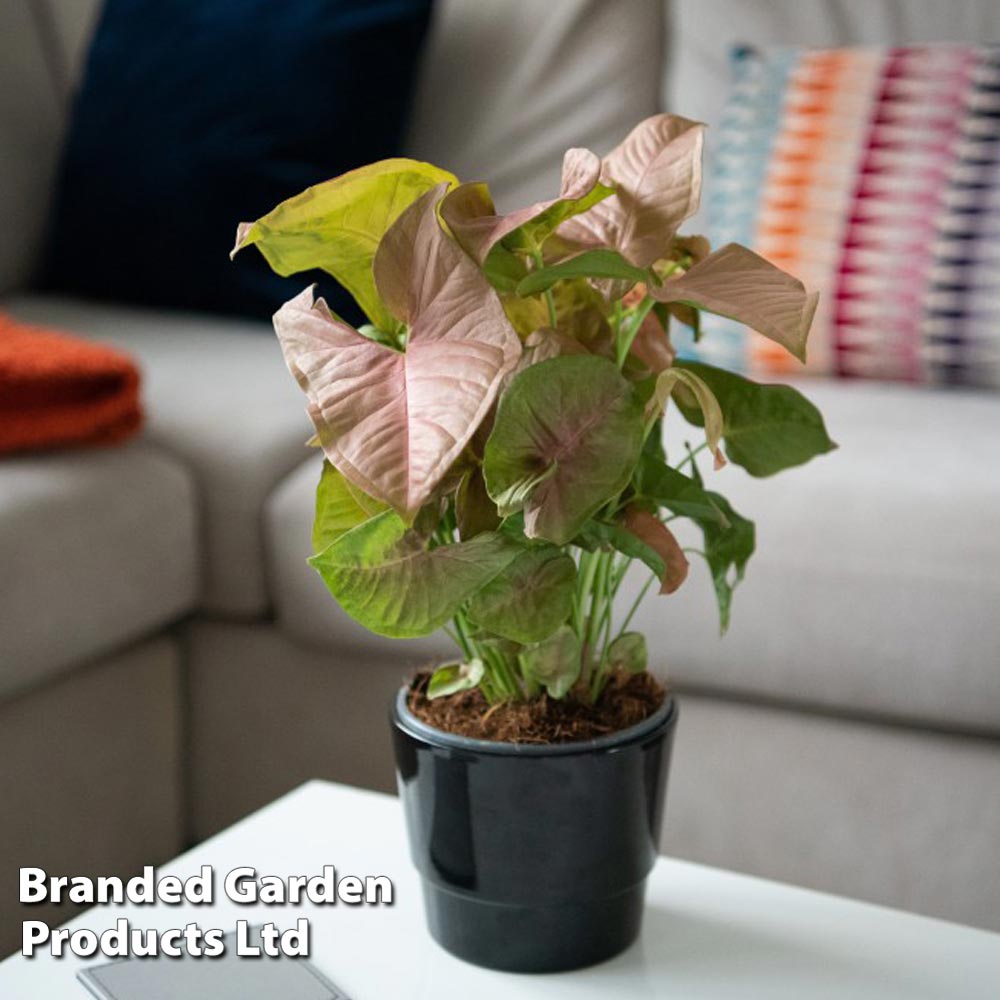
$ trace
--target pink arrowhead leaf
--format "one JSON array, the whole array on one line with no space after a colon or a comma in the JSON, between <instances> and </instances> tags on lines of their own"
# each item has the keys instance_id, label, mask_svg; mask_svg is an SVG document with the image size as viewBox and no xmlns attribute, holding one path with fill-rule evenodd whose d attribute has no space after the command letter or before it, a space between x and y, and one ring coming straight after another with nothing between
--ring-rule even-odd
<instances>
[{"instance_id":1,"label":"pink arrowhead leaf","mask_svg":"<svg viewBox=\"0 0 1000 1000\"><path fill-rule=\"evenodd\" d=\"M376 286L387 308L410 328L404 353L367 338L332 314L322 299L314 302L311 288L284 305L275 316L275 327L288 365L308 397L308 409L326 456L346 478L370 495L390 504L406 519L411 519L432 493L491 408L504 375L517 364L521 346L495 294L478 269L441 229L435 211L442 187L426 193L403 212L384 237L374 261Z\"/></svg>"},{"instance_id":2,"label":"pink arrowhead leaf","mask_svg":"<svg viewBox=\"0 0 1000 1000\"><path fill-rule=\"evenodd\" d=\"M638 507L628 507L623 522L625 529L638 538L659 557L663 564L660 594L673 594L686 580L689 570L689 563L678 541L671 531L654 515Z\"/></svg>"},{"instance_id":3,"label":"pink arrowhead leaf","mask_svg":"<svg viewBox=\"0 0 1000 1000\"><path fill-rule=\"evenodd\" d=\"M562 224L558 235L580 247L608 247L618 250L633 266L645 268L666 255L671 240L682 222L696 211L700 200L703 125L677 116L662 114L648 118L635 127L620 145L610 152L602 161L601 182L616 189L613 196Z\"/></svg>"},{"instance_id":4,"label":"pink arrowhead leaf","mask_svg":"<svg viewBox=\"0 0 1000 1000\"><path fill-rule=\"evenodd\" d=\"M731 318L746 325L782 346L802 362L806 361L806 342L818 299L818 293L808 293L802 283L752 251L737 244L729 244L711 254L680 277L668 280L660 287L650 289L650 294L661 302L683 303Z\"/></svg>"},{"instance_id":5,"label":"pink arrowhead leaf","mask_svg":"<svg viewBox=\"0 0 1000 1000\"><path fill-rule=\"evenodd\" d=\"M441 214L459 243L480 265L484 265L491 250L502 240L526 226L525 242L538 244L563 221L574 214L584 211L612 193L610 189L599 184L601 161L594 153L582 148L571 148L564 156L560 195L556 198L539 202L506 215L498 215L487 187L481 183L468 183L460 185L449 193L442 202Z\"/></svg>"}]
</instances>

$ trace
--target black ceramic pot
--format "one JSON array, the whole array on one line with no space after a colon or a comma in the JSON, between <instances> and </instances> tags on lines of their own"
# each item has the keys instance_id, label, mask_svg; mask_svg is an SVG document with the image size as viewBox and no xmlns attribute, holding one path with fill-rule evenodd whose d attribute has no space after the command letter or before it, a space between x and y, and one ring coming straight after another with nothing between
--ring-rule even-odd
<instances>
[{"instance_id":1,"label":"black ceramic pot","mask_svg":"<svg viewBox=\"0 0 1000 1000\"><path fill-rule=\"evenodd\" d=\"M398 782L406 818L413 860L422 877L427 920L433 937L450 952L477 965L509 971L550 972L582 967L610 958L632 943L640 931L646 878L655 860L676 711L672 697L645 722L597 740L553 745L524 745L469 739L432 728L408 712L405 687L397 696L392 715Z\"/></svg>"}]
</instances>

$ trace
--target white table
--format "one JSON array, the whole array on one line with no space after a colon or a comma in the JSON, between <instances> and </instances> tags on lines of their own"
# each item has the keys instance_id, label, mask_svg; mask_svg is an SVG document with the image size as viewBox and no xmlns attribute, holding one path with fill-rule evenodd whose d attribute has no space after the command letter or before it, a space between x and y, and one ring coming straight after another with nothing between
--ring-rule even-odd
<instances>
[{"instance_id":1,"label":"white table","mask_svg":"<svg viewBox=\"0 0 1000 1000\"><path fill-rule=\"evenodd\" d=\"M216 867L217 901L211 909L191 905L99 907L74 919L70 925L100 932L125 915L135 927L179 927L192 920L204 927L232 928L238 918L292 927L299 916L309 916L312 929L312 961L355 1000L563 998L581 1000L644 998L818 998L1000 998L1000 936L977 930L665 858L659 860L651 876L644 931L640 942L611 962L574 973L534 977L483 971L452 958L432 941L424 928L418 879L409 861L401 813L396 798L327 783L311 782L158 870L158 874L192 875L205 863ZM221 891L224 874L237 866L254 866L260 875L320 874L324 864L335 864L339 875L389 875L397 895L393 906L236 906ZM57 960L46 955L29 961L17 955L0 964L0 996L5 1000L85 1000L90 996L74 977L86 961L72 957Z\"/></svg>"}]
</instances>

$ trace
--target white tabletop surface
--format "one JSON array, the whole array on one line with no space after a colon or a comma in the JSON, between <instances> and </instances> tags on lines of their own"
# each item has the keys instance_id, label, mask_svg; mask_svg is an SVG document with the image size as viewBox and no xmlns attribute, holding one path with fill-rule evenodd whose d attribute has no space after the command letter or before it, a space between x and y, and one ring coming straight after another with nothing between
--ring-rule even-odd
<instances>
[{"instance_id":1,"label":"white tabletop surface","mask_svg":"<svg viewBox=\"0 0 1000 1000\"><path fill-rule=\"evenodd\" d=\"M290 927L304 914L311 921L313 962L354 1000L563 998L581 1000L620 998L795 998L907 998L1000 998L1000 935L661 857L651 875L643 934L639 942L616 959L579 972L542 976L513 975L481 970L451 957L433 942L424 927L418 877L410 864L399 803L392 797L321 782L311 782L158 870L158 874L190 875L206 864L216 867L216 903L211 906L101 906L79 916L68 925L101 932L125 915L134 927L166 929L194 921L202 927L232 928L238 918ZM260 875L320 874L324 864L334 864L339 875L389 875L396 889L392 906L237 906L221 892L225 873L237 866L254 866ZM74 976L87 961L73 957L53 959L48 954L29 960L17 955L0 964L0 996L5 1000L87 1000L89 994Z\"/></svg>"}]
</instances>

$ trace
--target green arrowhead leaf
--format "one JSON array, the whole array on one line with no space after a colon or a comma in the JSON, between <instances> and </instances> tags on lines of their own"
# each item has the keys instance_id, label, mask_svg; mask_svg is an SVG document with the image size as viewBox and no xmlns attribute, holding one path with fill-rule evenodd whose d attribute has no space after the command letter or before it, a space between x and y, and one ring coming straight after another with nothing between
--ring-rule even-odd
<instances>
[{"instance_id":1,"label":"green arrowhead leaf","mask_svg":"<svg viewBox=\"0 0 1000 1000\"><path fill-rule=\"evenodd\" d=\"M528 272L525 261L513 252L498 244L491 251L486 261L482 266L484 275L493 287L499 292L506 294L514 293L520 281L525 277Z\"/></svg>"},{"instance_id":2,"label":"green arrowhead leaf","mask_svg":"<svg viewBox=\"0 0 1000 1000\"><path fill-rule=\"evenodd\" d=\"M598 182L589 192L578 198L564 198L555 200L543 211L528 222L515 229L503 239L503 245L514 251L529 252L541 247L548 238L563 222L588 210L614 193L614 189Z\"/></svg>"},{"instance_id":3,"label":"green arrowhead leaf","mask_svg":"<svg viewBox=\"0 0 1000 1000\"><path fill-rule=\"evenodd\" d=\"M583 252L559 263L530 272L517 286L517 294L522 297L539 294L547 290L560 280L582 278L621 279L631 284L648 280L650 276L647 270L633 266L617 251L605 249L597 249Z\"/></svg>"},{"instance_id":4,"label":"green arrowhead leaf","mask_svg":"<svg viewBox=\"0 0 1000 1000\"><path fill-rule=\"evenodd\" d=\"M454 175L428 163L398 157L377 162L312 187L282 203L255 222L240 224L233 254L249 244L256 244L274 271L284 276L315 268L328 272L351 293L374 325L381 330L394 331L400 325L379 300L372 272L372 263L380 240L405 208L436 185L458 183Z\"/></svg>"},{"instance_id":5,"label":"green arrowhead leaf","mask_svg":"<svg viewBox=\"0 0 1000 1000\"><path fill-rule=\"evenodd\" d=\"M490 264L502 255L501 250L536 253L561 223L589 209L614 193L613 188L600 183L601 160L593 153L579 147L567 151L564 157L560 193L557 198L539 202L506 215L498 215L487 185L480 183L468 183L457 186L444 200L441 207L442 217L465 250L489 272L503 274L504 267Z\"/></svg>"},{"instance_id":6,"label":"green arrowhead leaf","mask_svg":"<svg viewBox=\"0 0 1000 1000\"><path fill-rule=\"evenodd\" d=\"M716 522L720 527L728 526L725 517L705 489L694 480L670 466L653 454L644 454L638 466L635 481L637 501L647 500L666 508L673 513L700 521Z\"/></svg>"},{"instance_id":7,"label":"green arrowhead leaf","mask_svg":"<svg viewBox=\"0 0 1000 1000\"><path fill-rule=\"evenodd\" d=\"M523 674L531 681L544 687L551 698L562 699L579 679L581 668L581 650L579 641L573 629L564 625L545 641L522 650L519 658Z\"/></svg>"},{"instance_id":8,"label":"green arrowhead leaf","mask_svg":"<svg viewBox=\"0 0 1000 1000\"><path fill-rule=\"evenodd\" d=\"M546 544L524 549L512 562L471 598L467 610L470 619L482 629L521 643L534 643L543 640L565 622L571 612L576 584L576 565L572 558L555 546Z\"/></svg>"},{"instance_id":9,"label":"green arrowhead leaf","mask_svg":"<svg viewBox=\"0 0 1000 1000\"><path fill-rule=\"evenodd\" d=\"M455 512L460 538L466 541L479 534L496 530L501 523L496 506L487 493L481 467L477 465L470 468L463 475L455 495Z\"/></svg>"},{"instance_id":10,"label":"green arrowhead leaf","mask_svg":"<svg viewBox=\"0 0 1000 1000\"><path fill-rule=\"evenodd\" d=\"M651 457L665 463L667 457L662 438L662 418L658 418L652 425L644 443L642 452L643 458Z\"/></svg>"},{"instance_id":11,"label":"green arrowhead leaf","mask_svg":"<svg viewBox=\"0 0 1000 1000\"><path fill-rule=\"evenodd\" d=\"M715 521L699 521L704 537L704 551L712 575L720 616L720 629L724 634L730 622L732 596L735 588L744 577L746 565L755 548L755 528L754 523L735 512L727 500L719 494L710 492L708 496L724 515L729 526L723 528Z\"/></svg>"},{"instance_id":12,"label":"green arrowhead leaf","mask_svg":"<svg viewBox=\"0 0 1000 1000\"><path fill-rule=\"evenodd\" d=\"M643 562L661 581L667 569L659 553L634 533L627 530L622 524L597 521L589 521L574 540L574 544L589 551L611 548L630 558Z\"/></svg>"},{"instance_id":13,"label":"green arrowhead leaf","mask_svg":"<svg viewBox=\"0 0 1000 1000\"><path fill-rule=\"evenodd\" d=\"M753 522L736 513L726 499L719 494L705 490L701 483L668 466L653 453L643 454L635 479L637 502L648 500L692 520L701 528L704 539L704 551L711 574L719 608L721 629L724 633L729 625L732 595L736 586L743 578L746 566L755 546L755 528ZM649 556L633 546L636 554L632 557L641 559L662 578L662 572ZM626 554L632 555L612 539L610 543Z\"/></svg>"},{"instance_id":14,"label":"green arrowhead leaf","mask_svg":"<svg viewBox=\"0 0 1000 1000\"><path fill-rule=\"evenodd\" d=\"M627 632L615 639L608 648L607 655L607 660L611 669L620 668L632 673L641 673L647 668L647 650L645 637L641 633Z\"/></svg>"},{"instance_id":15,"label":"green arrowhead leaf","mask_svg":"<svg viewBox=\"0 0 1000 1000\"><path fill-rule=\"evenodd\" d=\"M662 571L658 574L661 582L660 594L672 594L685 582L689 571L689 564L681 545L667 526L655 515L639 507L631 506L624 513L622 524L625 530L636 537L650 550L656 554L663 567Z\"/></svg>"},{"instance_id":16,"label":"green arrowhead leaf","mask_svg":"<svg viewBox=\"0 0 1000 1000\"><path fill-rule=\"evenodd\" d=\"M481 659L475 658L468 663L455 662L442 665L435 669L428 686L427 697L431 700L474 688L478 685L485 672L485 667Z\"/></svg>"},{"instance_id":17,"label":"green arrowhead leaf","mask_svg":"<svg viewBox=\"0 0 1000 1000\"><path fill-rule=\"evenodd\" d=\"M727 457L755 477L764 477L804 463L816 456L835 450L836 445L829 437L820 411L793 387L779 385L762 385L732 373L700 363L679 361L676 366L695 375L709 386L723 413L723 433ZM697 426L704 426L704 420L698 408L688 405L683 398L675 398L686 420Z\"/></svg>"},{"instance_id":18,"label":"green arrowhead leaf","mask_svg":"<svg viewBox=\"0 0 1000 1000\"><path fill-rule=\"evenodd\" d=\"M320 552L343 534L386 509L386 505L370 497L345 478L328 460L324 460L320 481L317 486L315 516L312 535L313 552Z\"/></svg>"},{"instance_id":19,"label":"green arrowhead leaf","mask_svg":"<svg viewBox=\"0 0 1000 1000\"><path fill-rule=\"evenodd\" d=\"M493 533L481 534L467 542L428 548L424 535L408 528L394 511L385 511L345 533L309 560L345 611L368 629L382 635L403 638L429 634L447 622L472 595L506 567L520 553L520 548L506 537Z\"/></svg>"},{"instance_id":20,"label":"green arrowhead leaf","mask_svg":"<svg viewBox=\"0 0 1000 1000\"><path fill-rule=\"evenodd\" d=\"M642 404L635 390L611 361L590 354L555 357L526 368L512 379L498 406L495 423L485 448L483 468L489 495L497 502L503 497L507 514L512 492L528 483L534 486L515 494L523 507L526 536L545 539L559 545L567 544L602 505L620 493L629 481L641 451L643 433Z\"/></svg>"}]
</instances>

